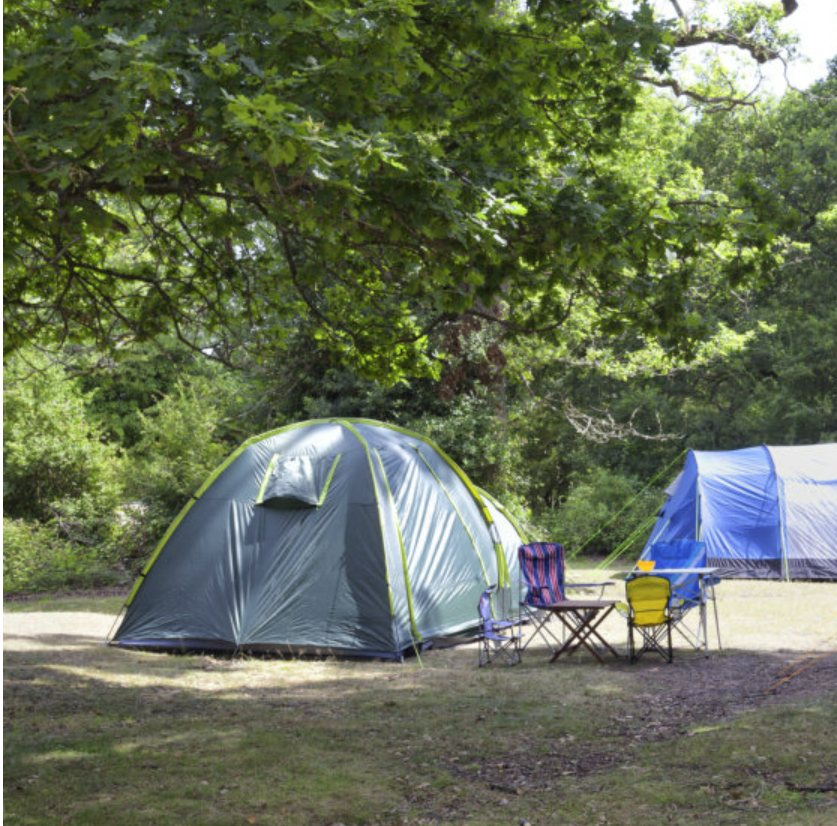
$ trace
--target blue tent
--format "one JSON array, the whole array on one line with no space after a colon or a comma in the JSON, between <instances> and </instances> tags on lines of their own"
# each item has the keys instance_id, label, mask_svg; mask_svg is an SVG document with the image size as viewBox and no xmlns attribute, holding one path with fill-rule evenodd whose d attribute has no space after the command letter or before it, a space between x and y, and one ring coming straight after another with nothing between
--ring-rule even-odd
<instances>
[{"instance_id":1,"label":"blue tent","mask_svg":"<svg viewBox=\"0 0 837 826\"><path fill-rule=\"evenodd\" d=\"M682 471L667 492L669 496L650 535L646 548L655 542L698 538L706 543L708 564L717 567L724 577L837 580L837 443L810 446L780 447L762 446L730 451L689 451Z\"/></svg>"}]
</instances>

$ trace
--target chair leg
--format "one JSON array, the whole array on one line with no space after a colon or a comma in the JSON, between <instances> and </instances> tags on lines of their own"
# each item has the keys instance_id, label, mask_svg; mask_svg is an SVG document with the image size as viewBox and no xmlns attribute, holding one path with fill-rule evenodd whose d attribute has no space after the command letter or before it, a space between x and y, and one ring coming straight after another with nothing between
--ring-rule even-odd
<instances>
[{"instance_id":1,"label":"chair leg","mask_svg":"<svg viewBox=\"0 0 837 826\"><path fill-rule=\"evenodd\" d=\"M557 637L549 624L553 618L550 614L532 609L524 605L523 610L531 626L531 632L528 638L521 646L521 650L525 650L535 639L538 635L549 649L553 652L561 647L561 642Z\"/></svg>"},{"instance_id":2,"label":"chair leg","mask_svg":"<svg viewBox=\"0 0 837 826\"><path fill-rule=\"evenodd\" d=\"M478 649L478 668L487 665L499 660L510 666L520 663L522 659L519 633L503 640L483 638Z\"/></svg>"},{"instance_id":3,"label":"chair leg","mask_svg":"<svg viewBox=\"0 0 837 826\"><path fill-rule=\"evenodd\" d=\"M716 628L716 633L718 642L718 646L719 650L722 650L721 634L720 629L717 606L714 590L714 586L710 586L712 590L711 595L712 602Z\"/></svg>"},{"instance_id":4,"label":"chair leg","mask_svg":"<svg viewBox=\"0 0 837 826\"><path fill-rule=\"evenodd\" d=\"M653 652L658 654L668 663L673 662L673 650L672 645L671 622L656 626L638 626L641 639L641 648L637 651L634 639L634 624L629 624L629 660L632 664L637 661L647 652Z\"/></svg>"}]
</instances>

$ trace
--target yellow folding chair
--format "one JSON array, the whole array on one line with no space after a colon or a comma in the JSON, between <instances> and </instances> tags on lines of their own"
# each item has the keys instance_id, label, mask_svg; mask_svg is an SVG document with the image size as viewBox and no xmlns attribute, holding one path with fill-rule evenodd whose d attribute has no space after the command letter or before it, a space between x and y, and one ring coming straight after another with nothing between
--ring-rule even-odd
<instances>
[{"instance_id":1,"label":"yellow folding chair","mask_svg":"<svg viewBox=\"0 0 837 826\"><path fill-rule=\"evenodd\" d=\"M669 604L671 599L671 583L669 579L659 576L640 576L626 581L626 596L628 604L629 646L630 661L634 662L647 652L658 652L668 663L673 661L671 634L672 617ZM635 629L639 634L642 646L637 651L634 640ZM664 644L667 636L667 646Z\"/></svg>"}]
</instances>

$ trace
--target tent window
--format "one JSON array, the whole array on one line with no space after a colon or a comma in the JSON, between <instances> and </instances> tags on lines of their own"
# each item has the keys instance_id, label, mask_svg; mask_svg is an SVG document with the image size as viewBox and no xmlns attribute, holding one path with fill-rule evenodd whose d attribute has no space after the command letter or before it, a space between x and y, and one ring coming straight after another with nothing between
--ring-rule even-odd
<instances>
[{"instance_id":1,"label":"tent window","mask_svg":"<svg viewBox=\"0 0 837 826\"><path fill-rule=\"evenodd\" d=\"M292 456L276 454L272 459L263 480L256 503L268 507L278 509L294 509L315 508L323 505L336 468L341 456Z\"/></svg>"}]
</instances>

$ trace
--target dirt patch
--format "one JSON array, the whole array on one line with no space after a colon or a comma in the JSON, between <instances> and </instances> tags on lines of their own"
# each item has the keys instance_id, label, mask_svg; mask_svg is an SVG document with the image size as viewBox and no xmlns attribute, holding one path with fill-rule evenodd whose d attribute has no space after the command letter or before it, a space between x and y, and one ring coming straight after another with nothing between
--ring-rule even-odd
<instances>
[{"instance_id":1,"label":"dirt patch","mask_svg":"<svg viewBox=\"0 0 837 826\"><path fill-rule=\"evenodd\" d=\"M783 704L794 700L824 695L837 689L837 652L808 654L756 653L737 652L708 658L696 656L648 668L649 684L654 689L637 693L631 712L614 717L606 729L607 733L642 741L660 740L687 735L694 727L718 722L767 705ZM632 668L644 667L641 662Z\"/></svg>"},{"instance_id":2,"label":"dirt patch","mask_svg":"<svg viewBox=\"0 0 837 826\"><path fill-rule=\"evenodd\" d=\"M641 744L670 741L691 736L703 727L722 727L744 713L767 706L791 704L795 701L830 695L834 697L837 690L837 656L836 652L806 655L771 653L728 653L707 658L697 655L676 658L673 664L646 662L609 664L603 668L625 670L640 677L647 688L639 691L628 702L620 701L611 717L603 719L597 742L580 742L565 736L555 743L544 744L523 736L519 750L512 753L471 760L464 765L457 759L450 760L447 767L454 775L481 782L491 789L510 795L520 795L530 791L556 789L564 780L602 772L630 761L631 755Z\"/></svg>"}]
</instances>

